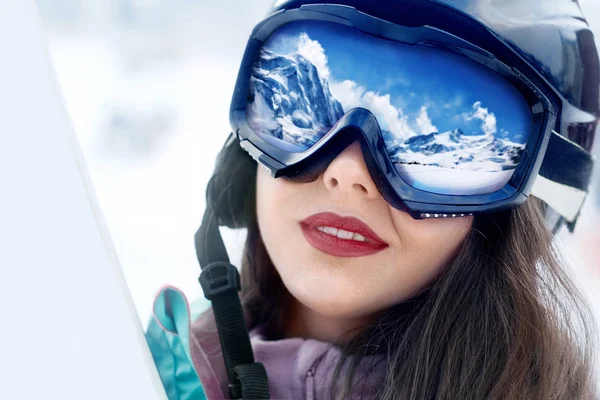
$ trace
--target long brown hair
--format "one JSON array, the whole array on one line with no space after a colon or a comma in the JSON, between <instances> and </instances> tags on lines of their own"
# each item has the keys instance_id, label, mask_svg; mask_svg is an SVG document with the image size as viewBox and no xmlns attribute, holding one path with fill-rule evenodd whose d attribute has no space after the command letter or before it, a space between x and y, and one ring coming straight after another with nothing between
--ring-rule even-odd
<instances>
[{"instance_id":1,"label":"long brown hair","mask_svg":"<svg viewBox=\"0 0 600 400\"><path fill-rule=\"evenodd\" d=\"M387 309L375 324L365 327L361 334L343 347L344 357L338 366L332 384L334 398L345 399L356 382L352 373L363 355L377 353L385 355L387 374L375 397L381 399L595 399L597 395L593 374L593 339L595 334L593 317L581 295L564 269L564 264L552 243L553 237L544 224L542 203L531 196L526 203L512 210L476 216L470 233L442 276L412 300ZM248 230L242 266L243 301L252 326L261 324L272 339L281 338L290 295L278 275L263 244L256 219L255 195L256 165L234 141L221 152L213 178L212 192L208 196L224 225Z\"/></svg>"}]
</instances>

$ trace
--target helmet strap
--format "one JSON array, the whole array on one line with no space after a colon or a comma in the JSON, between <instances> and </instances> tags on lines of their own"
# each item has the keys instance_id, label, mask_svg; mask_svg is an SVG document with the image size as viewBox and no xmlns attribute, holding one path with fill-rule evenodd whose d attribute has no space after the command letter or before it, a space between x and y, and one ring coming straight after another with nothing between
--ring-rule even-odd
<instances>
[{"instance_id":1,"label":"helmet strap","mask_svg":"<svg viewBox=\"0 0 600 400\"><path fill-rule=\"evenodd\" d=\"M195 235L195 245L198 260L202 270L199 278L205 297L211 301L217 327L224 360L229 380L229 394L232 399L266 399L270 398L266 370L262 364L255 362L241 303L238 293L241 289L240 275L236 267L231 264L222 238L218 226L217 218L211 204L207 201L207 207L203 217L202 223Z\"/></svg>"}]
</instances>

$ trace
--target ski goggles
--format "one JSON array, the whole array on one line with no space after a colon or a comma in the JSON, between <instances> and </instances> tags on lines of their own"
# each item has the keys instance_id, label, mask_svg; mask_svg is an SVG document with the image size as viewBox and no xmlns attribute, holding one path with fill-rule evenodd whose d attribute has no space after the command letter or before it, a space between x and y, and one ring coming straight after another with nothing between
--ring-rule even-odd
<instances>
[{"instance_id":1,"label":"ski goggles","mask_svg":"<svg viewBox=\"0 0 600 400\"><path fill-rule=\"evenodd\" d=\"M591 157L585 151L556 133L560 98L516 53L511 63L501 61L492 54L458 37L432 27L405 27L368 16L350 7L335 5L305 5L300 8L276 13L255 28L247 47L233 97L230 120L242 147L276 177L303 180L316 176L350 143L360 140L368 169L381 194L392 206L410 213L413 218L455 217L510 208L524 203L538 174L550 176L537 192L569 221L575 219L583 202L591 168ZM568 197L554 207L552 203L559 189ZM569 168L561 168L556 161L569 159Z\"/></svg>"}]
</instances>

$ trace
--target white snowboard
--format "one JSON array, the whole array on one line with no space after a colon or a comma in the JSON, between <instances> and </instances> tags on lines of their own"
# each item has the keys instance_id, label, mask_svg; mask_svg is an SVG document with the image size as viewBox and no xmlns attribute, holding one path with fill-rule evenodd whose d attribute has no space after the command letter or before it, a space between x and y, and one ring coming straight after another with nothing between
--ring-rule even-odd
<instances>
[{"instance_id":1,"label":"white snowboard","mask_svg":"<svg viewBox=\"0 0 600 400\"><path fill-rule=\"evenodd\" d=\"M97 205L87 172L63 105L48 57L46 40L33 0L0 1L0 399L162 399L166 397L144 338L142 329Z\"/></svg>"}]
</instances>

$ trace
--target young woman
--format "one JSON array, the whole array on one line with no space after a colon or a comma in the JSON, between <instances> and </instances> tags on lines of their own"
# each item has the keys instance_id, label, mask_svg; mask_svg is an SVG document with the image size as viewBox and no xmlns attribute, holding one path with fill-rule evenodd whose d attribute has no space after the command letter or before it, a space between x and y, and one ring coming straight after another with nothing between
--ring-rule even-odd
<instances>
[{"instance_id":1,"label":"young woman","mask_svg":"<svg viewBox=\"0 0 600 400\"><path fill-rule=\"evenodd\" d=\"M599 110L598 58L591 34L575 2L553 1L488 2L483 0L325 1L278 1L274 12L255 28L246 50L232 103L231 116L233 131L221 153L207 191L207 210L195 243L203 270L200 281L214 308L190 320L186 300L173 288L166 288L159 296L147 337L169 398L270 398L343 399L557 399L596 398L593 373L593 320L552 244L552 233L565 222L573 228L590 180L592 143ZM229 264L217 226L248 229L241 274L242 308L237 302L237 270Z\"/></svg>"}]
</instances>

